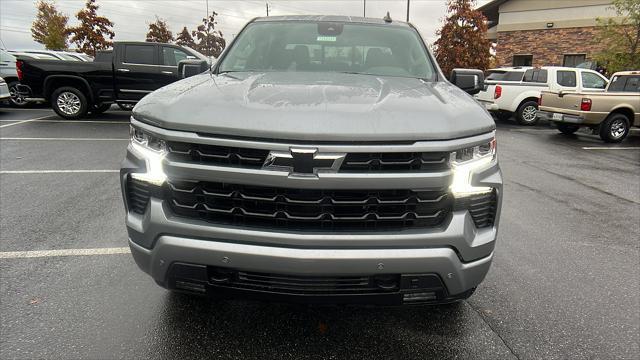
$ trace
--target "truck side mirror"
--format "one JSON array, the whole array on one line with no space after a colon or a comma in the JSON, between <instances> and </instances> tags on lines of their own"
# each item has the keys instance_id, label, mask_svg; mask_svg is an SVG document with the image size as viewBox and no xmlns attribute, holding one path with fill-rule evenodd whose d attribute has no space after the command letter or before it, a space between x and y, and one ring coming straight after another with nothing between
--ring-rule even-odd
<instances>
[{"instance_id":1,"label":"truck side mirror","mask_svg":"<svg viewBox=\"0 0 640 360\"><path fill-rule=\"evenodd\" d=\"M451 73L450 80L452 83L464 91L472 95L476 94L483 90L485 86L484 83L484 75L481 70L471 69L453 69Z\"/></svg>"},{"instance_id":2,"label":"truck side mirror","mask_svg":"<svg viewBox=\"0 0 640 360\"><path fill-rule=\"evenodd\" d=\"M190 60L183 60L178 63L178 73L180 78L182 79L193 76L199 74L208 70L209 66L208 62L204 60L194 60L188 59Z\"/></svg>"}]
</instances>

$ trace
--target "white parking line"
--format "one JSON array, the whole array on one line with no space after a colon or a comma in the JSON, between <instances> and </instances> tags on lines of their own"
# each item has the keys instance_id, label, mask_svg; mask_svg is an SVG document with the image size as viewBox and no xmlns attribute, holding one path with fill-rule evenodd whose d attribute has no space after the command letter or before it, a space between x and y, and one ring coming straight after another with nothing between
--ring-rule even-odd
<instances>
[{"instance_id":1,"label":"white parking line","mask_svg":"<svg viewBox=\"0 0 640 360\"><path fill-rule=\"evenodd\" d=\"M15 141L130 141L126 138L39 138L17 137L2 137L0 140Z\"/></svg>"},{"instance_id":2,"label":"white parking line","mask_svg":"<svg viewBox=\"0 0 640 360\"><path fill-rule=\"evenodd\" d=\"M0 171L0 174L46 174L69 173L117 173L120 171L118 170L95 169L97 170L6 170Z\"/></svg>"},{"instance_id":3,"label":"white parking line","mask_svg":"<svg viewBox=\"0 0 640 360\"><path fill-rule=\"evenodd\" d=\"M15 125L17 125L21 124L38 120L47 118L52 116L54 115L46 115L48 116L44 116L32 119L21 120L17 120L17 122L12 123L4 125L0 125L0 128L3 128Z\"/></svg>"},{"instance_id":4,"label":"white parking line","mask_svg":"<svg viewBox=\"0 0 640 360\"><path fill-rule=\"evenodd\" d=\"M82 249L73 249L51 250L20 251L0 252L0 259L10 259L31 258L50 257L73 256L111 255L118 254L129 254L131 250L127 247L115 247L113 248L104 248Z\"/></svg>"},{"instance_id":5,"label":"white parking line","mask_svg":"<svg viewBox=\"0 0 640 360\"><path fill-rule=\"evenodd\" d=\"M68 120L48 119L41 120L29 120L32 122L40 122L63 123L79 123L102 124L130 124L129 120L120 121L112 120L103 120L105 121L97 120ZM11 120L1 119L0 122L13 122L24 121L22 120Z\"/></svg>"},{"instance_id":6,"label":"white parking line","mask_svg":"<svg viewBox=\"0 0 640 360\"><path fill-rule=\"evenodd\" d=\"M587 150L639 150L640 148L640 147L582 147L582 149Z\"/></svg>"}]
</instances>

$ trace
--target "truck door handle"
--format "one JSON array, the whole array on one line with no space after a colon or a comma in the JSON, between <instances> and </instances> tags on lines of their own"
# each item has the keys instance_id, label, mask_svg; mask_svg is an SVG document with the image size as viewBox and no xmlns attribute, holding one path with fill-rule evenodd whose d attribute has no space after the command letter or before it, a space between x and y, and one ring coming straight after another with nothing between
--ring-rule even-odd
<instances>
[{"instance_id":1,"label":"truck door handle","mask_svg":"<svg viewBox=\"0 0 640 360\"><path fill-rule=\"evenodd\" d=\"M161 73L165 74L169 74L171 75L175 74L171 71L161 71Z\"/></svg>"},{"instance_id":2,"label":"truck door handle","mask_svg":"<svg viewBox=\"0 0 640 360\"><path fill-rule=\"evenodd\" d=\"M117 70L117 71L122 72L130 72L130 70L125 68L120 68L118 69Z\"/></svg>"}]
</instances>

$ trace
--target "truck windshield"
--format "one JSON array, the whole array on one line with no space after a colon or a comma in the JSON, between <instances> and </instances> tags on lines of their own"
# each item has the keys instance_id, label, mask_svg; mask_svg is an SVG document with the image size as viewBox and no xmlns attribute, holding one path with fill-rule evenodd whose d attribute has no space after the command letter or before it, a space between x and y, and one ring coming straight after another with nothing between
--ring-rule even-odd
<instances>
[{"instance_id":1,"label":"truck windshield","mask_svg":"<svg viewBox=\"0 0 640 360\"><path fill-rule=\"evenodd\" d=\"M220 65L219 72L248 72L289 71L342 72L386 76L409 77L433 80L435 76L434 67L417 32L413 28L379 24L360 24L333 22L274 21L252 23L245 28L234 43Z\"/></svg>"}]
</instances>

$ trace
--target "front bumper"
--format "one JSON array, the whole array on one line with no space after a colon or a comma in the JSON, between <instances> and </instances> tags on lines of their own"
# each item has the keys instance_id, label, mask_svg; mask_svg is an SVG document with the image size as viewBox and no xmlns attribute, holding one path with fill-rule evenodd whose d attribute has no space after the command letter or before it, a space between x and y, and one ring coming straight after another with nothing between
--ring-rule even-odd
<instances>
[{"instance_id":1,"label":"front bumper","mask_svg":"<svg viewBox=\"0 0 640 360\"><path fill-rule=\"evenodd\" d=\"M445 287L430 285L429 290L440 293L429 300L440 302L453 301L458 296L474 289L483 280L489 269L493 254L469 263L462 263L455 252L450 248L392 249L304 249L241 244L162 235L153 250L146 249L129 240L129 244L134 258L139 267L165 286L197 292L223 292L233 297L244 294L249 296L265 295L263 291L245 289L241 291L230 286L224 286L207 278L208 268L217 267L262 273L289 275L326 276L369 275L374 276L387 274L409 276L413 274L429 274L433 277L440 278ZM344 302L357 302L355 297L367 302L390 304L401 304L405 293L419 293L423 289L399 288L394 291L384 291L368 294L303 294L276 292L270 294L288 300ZM183 271L176 271L175 266L180 266Z\"/></svg>"},{"instance_id":2,"label":"front bumper","mask_svg":"<svg viewBox=\"0 0 640 360\"><path fill-rule=\"evenodd\" d=\"M487 101L478 99L479 102L484 106L487 111L499 111L500 109L498 105L494 102Z\"/></svg>"},{"instance_id":3,"label":"front bumper","mask_svg":"<svg viewBox=\"0 0 640 360\"><path fill-rule=\"evenodd\" d=\"M7 83L0 83L0 100L4 100L10 98L10 94L9 89Z\"/></svg>"}]
</instances>

